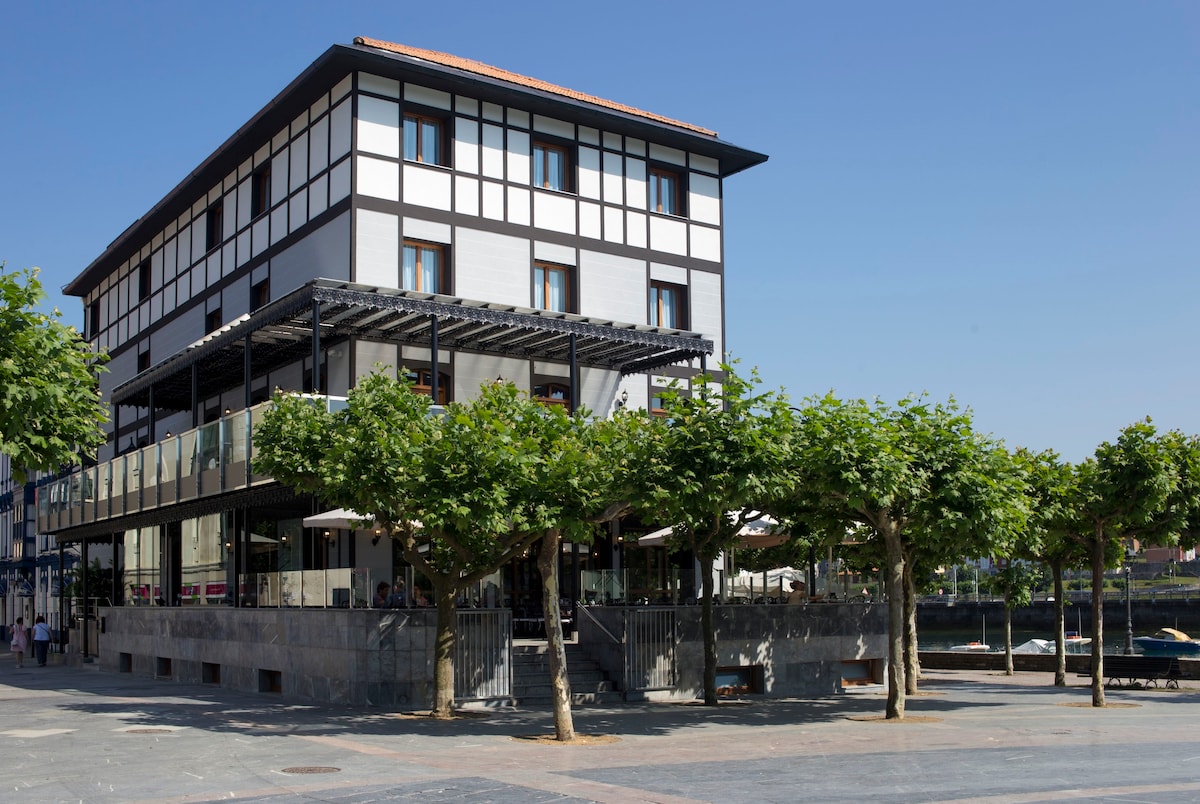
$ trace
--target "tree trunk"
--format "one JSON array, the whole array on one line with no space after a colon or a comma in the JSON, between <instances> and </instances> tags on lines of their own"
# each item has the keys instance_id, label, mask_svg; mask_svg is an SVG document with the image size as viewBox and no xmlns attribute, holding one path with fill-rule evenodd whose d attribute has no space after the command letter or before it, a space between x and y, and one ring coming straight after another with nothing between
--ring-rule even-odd
<instances>
[{"instance_id":1,"label":"tree trunk","mask_svg":"<svg viewBox=\"0 0 1200 804\"><path fill-rule=\"evenodd\" d=\"M1091 676L1092 700L1093 707L1105 707L1103 664L1103 590L1105 563L1105 551L1104 534L1098 526L1092 537L1091 550L1092 588L1092 611Z\"/></svg>"},{"instance_id":2,"label":"tree trunk","mask_svg":"<svg viewBox=\"0 0 1200 804\"><path fill-rule=\"evenodd\" d=\"M537 561L542 583L542 604L547 641L553 709L556 737L560 741L571 741L575 736L571 706L571 696L563 638L559 596L559 562L561 535L559 529L549 529L541 542Z\"/></svg>"},{"instance_id":3,"label":"tree trunk","mask_svg":"<svg viewBox=\"0 0 1200 804\"><path fill-rule=\"evenodd\" d=\"M457 625L456 592L454 586L435 577L432 581L437 611L437 630L435 640L434 705L431 715L436 718L451 718L454 713L454 659Z\"/></svg>"},{"instance_id":4,"label":"tree trunk","mask_svg":"<svg viewBox=\"0 0 1200 804\"><path fill-rule=\"evenodd\" d=\"M1054 593L1056 660L1055 678L1054 682L1055 686L1066 687L1065 616L1065 609L1062 566L1062 562L1053 562L1051 565Z\"/></svg>"},{"instance_id":5,"label":"tree trunk","mask_svg":"<svg viewBox=\"0 0 1200 804\"><path fill-rule=\"evenodd\" d=\"M905 627L904 635L905 672L906 695L915 695L918 691L917 686L920 673L916 619L917 610L916 603L916 585L912 570L912 564L906 557L904 568L904 581L903 590Z\"/></svg>"},{"instance_id":6,"label":"tree trunk","mask_svg":"<svg viewBox=\"0 0 1200 804\"><path fill-rule=\"evenodd\" d=\"M702 565L701 625L704 638L704 705L709 706L718 706L716 683L717 655L716 635L713 620L713 610L714 585L712 567L716 556L710 555L706 556L696 553Z\"/></svg>"},{"instance_id":7,"label":"tree trunk","mask_svg":"<svg viewBox=\"0 0 1200 804\"><path fill-rule=\"evenodd\" d=\"M894 524L882 529L887 551L887 566L886 570L889 620L888 691L886 709L886 719L900 719L904 717L906 687L903 644L904 624L904 560L900 537Z\"/></svg>"}]
</instances>

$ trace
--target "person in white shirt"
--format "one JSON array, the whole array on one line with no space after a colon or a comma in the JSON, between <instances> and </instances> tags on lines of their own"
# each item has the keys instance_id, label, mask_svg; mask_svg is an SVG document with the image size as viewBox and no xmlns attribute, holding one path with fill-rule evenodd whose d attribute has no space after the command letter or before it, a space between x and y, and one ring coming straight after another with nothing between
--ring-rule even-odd
<instances>
[{"instance_id":1,"label":"person in white shirt","mask_svg":"<svg viewBox=\"0 0 1200 804\"><path fill-rule=\"evenodd\" d=\"M51 637L51 631L43 615L38 615L35 619L32 638L34 653L38 666L46 666L47 662Z\"/></svg>"}]
</instances>

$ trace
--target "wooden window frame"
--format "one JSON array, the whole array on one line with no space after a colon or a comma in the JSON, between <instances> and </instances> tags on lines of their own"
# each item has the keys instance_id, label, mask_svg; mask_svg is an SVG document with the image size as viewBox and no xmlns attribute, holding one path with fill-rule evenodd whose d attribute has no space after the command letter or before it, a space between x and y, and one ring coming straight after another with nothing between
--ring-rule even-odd
<instances>
[{"instance_id":1,"label":"wooden window frame","mask_svg":"<svg viewBox=\"0 0 1200 804\"><path fill-rule=\"evenodd\" d=\"M206 335L215 331L224 325L221 306L205 313L205 319Z\"/></svg>"},{"instance_id":2,"label":"wooden window frame","mask_svg":"<svg viewBox=\"0 0 1200 804\"><path fill-rule=\"evenodd\" d=\"M574 193L573 175L574 161L572 157L572 148L565 144L550 141L543 139L533 141L532 150L532 158L534 163L531 167L531 179L536 173L536 164L539 158L542 162L543 182L540 186L534 182L535 188L559 192ZM552 186L550 182L551 172L549 168L549 155L552 151L561 155L563 166L561 180L561 186Z\"/></svg>"},{"instance_id":3,"label":"wooden window frame","mask_svg":"<svg viewBox=\"0 0 1200 804\"><path fill-rule=\"evenodd\" d=\"M531 298L533 308L552 312L575 313L575 307L573 267L542 261L535 261L533 273L533 285ZM563 273L565 280L565 310L553 310L547 305L550 294L549 275L551 271ZM541 307L537 307L537 279L539 268L542 272L542 296L543 302Z\"/></svg>"},{"instance_id":4,"label":"wooden window frame","mask_svg":"<svg viewBox=\"0 0 1200 804\"><path fill-rule=\"evenodd\" d=\"M151 292L152 276L151 271L151 260L148 258L141 261L138 265L136 270L137 288L137 303L145 302L150 296Z\"/></svg>"},{"instance_id":5,"label":"wooden window frame","mask_svg":"<svg viewBox=\"0 0 1200 804\"><path fill-rule=\"evenodd\" d=\"M448 122L446 118L423 111L412 110L403 112L401 120L401 155L403 160L420 164L450 167L449 159ZM424 160L422 152L423 133L421 123L431 123L436 125L437 129L436 141L438 150L437 161L433 162L428 162ZM406 139L405 128L409 125L410 119L416 126L416 155L410 158L404 152L404 146Z\"/></svg>"},{"instance_id":6,"label":"wooden window frame","mask_svg":"<svg viewBox=\"0 0 1200 804\"><path fill-rule=\"evenodd\" d=\"M270 210L272 204L271 193L271 166L269 162L253 172L251 179L251 220L256 219Z\"/></svg>"},{"instance_id":7,"label":"wooden window frame","mask_svg":"<svg viewBox=\"0 0 1200 804\"><path fill-rule=\"evenodd\" d=\"M220 247L223 237L223 229L224 207L223 200L219 200L207 208L205 215L206 254Z\"/></svg>"},{"instance_id":8,"label":"wooden window frame","mask_svg":"<svg viewBox=\"0 0 1200 804\"><path fill-rule=\"evenodd\" d=\"M448 296L451 292L450 274L448 262L448 251L447 245L416 240L404 239L401 245L401 255L399 285L401 289L424 293L435 293ZM426 249L435 250L440 254L440 264L437 276L439 286L437 290L431 291L420 287L404 288L404 249L408 247L414 247L417 251L416 273L415 271L416 284L420 285L423 274L421 270L421 252Z\"/></svg>"},{"instance_id":9,"label":"wooden window frame","mask_svg":"<svg viewBox=\"0 0 1200 804\"><path fill-rule=\"evenodd\" d=\"M663 167L651 166L648 172L648 189L650 193L648 200L650 211L659 214L685 218L683 203L684 196L683 191L682 174L678 171ZM662 200L664 196L661 185L668 180L672 183L670 197L673 202L674 209L668 210L663 209ZM657 197L657 204L652 200Z\"/></svg>"},{"instance_id":10,"label":"wooden window frame","mask_svg":"<svg viewBox=\"0 0 1200 804\"><path fill-rule=\"evenodd\" d=\"M431 367L407 367L403 370L413 382L411 388L414 393L432 397L432 375L433 371ZM449 397L450 376L447 372L438 370L438 398L434 403L441 405L447 404Z\"/></svg>"},{"instance_id":11,"label":"wooden window frame","mask_svg":"<svg viewBox=\"0 0 1200 804\"><path fill-rule=\"evenodd\" d=\"M570 409L571 399L570 385L559 380L540 382L534 384L532 396L535 401L547 406L561 406ZM553 395L556 389L563 394L563 398L558 398ZM539 394L538 389L544 389L543 393Z\"/></svg>"},{"instance_id":12,"label":"wooden window frame","mask_svg":"<svg viewBox=\"0 0 1200 804\"><path fill-rule=\"evenodd\" d=\"M650 318L651 326L657 326L670 329L683 330L688 329L688 313L687 286L656 280L652 280L650 284L651 291L649 295L650 303ZM677 320L672 323L663 323L662 290L669 290L677 293L679 297L678 312ZM657 295L653 291L658 291Z\"/></svg>"},{"instance_id":13,"label":"wooden window frame","mask_svg":"<svg viewBox=\"0 0 1200 804\"><path fill-rule=\"evenodd\" d=\"M252 285L250 291L250 297L251 313L267 305L270 301L270 279L268 277Z\"/></svg>"}]
</instances>

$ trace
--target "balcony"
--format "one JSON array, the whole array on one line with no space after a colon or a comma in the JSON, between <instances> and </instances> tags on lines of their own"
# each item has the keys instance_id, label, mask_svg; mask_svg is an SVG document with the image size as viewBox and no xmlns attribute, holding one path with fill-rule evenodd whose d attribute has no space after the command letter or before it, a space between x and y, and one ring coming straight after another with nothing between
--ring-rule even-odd
<instances>
[{"instance_id":1,"label":"balcony","mask_svg":"<svg viewBox=\"0 0 1200 804\"><path fill-rule=\"evenodd\" d=\"M241 490L273 482L269 476L253 473L252 464L255 454L251 435L272 402L268 401L247 409L227 414L219 419L91 467L81 469L37 487L38 532L53 533L75 527ZM334 410L344 407L347 401L340 397L311 396L313 401Z\"/></svg>"}]
</instances>

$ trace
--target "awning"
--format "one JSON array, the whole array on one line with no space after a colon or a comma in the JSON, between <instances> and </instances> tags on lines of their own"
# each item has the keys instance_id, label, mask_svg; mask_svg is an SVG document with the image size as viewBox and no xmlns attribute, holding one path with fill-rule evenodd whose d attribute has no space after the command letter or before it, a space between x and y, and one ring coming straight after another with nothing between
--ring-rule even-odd
<instances>
[{"instance_id":1,"label":"awning","mask_svg":"<svg viewBox=\"0 0 1200 804\"><path fill-rule=\"evenodd\" d=\"M609 369L625 374L645 372L713 354L714 343L698 333L412 291L375 287L328 279L317 279L208 335L113 389L111 404L149 406L152 388L155 408L162 410L189 410L192 404L193 366L207 396L232 389L243 383L247 370L251 376L311 355L314 321L319 322L321 344L330 344L350 337L430 347L436 320L439 349L471 351L527 359L568 362L573 348L577 365Z\"/></svg>"},{"instance_id":2,"label":"awning","mask_svg":"<svg viewBox=\"0 0 1200 804\"><path fill-rule=\"evenodd\" d=\"M778 521L766 514L759 514L744 525L738 532L739 540L737 546L744 549L758 549L776 546L784 543L790 538L790 534L781 531ZM672 533L673 528L667 527L642 536L637 540L636 545L640 547L664 546Z\"/></svg>"},{"instance_id":3,"label":"awning","mask_svg":"<svg viewBox=\"0 0 1200 804\"><path fill-rule=\"evenodd\" d=\"M373 518L358 513L352 510L343 508L338 508L309 516L303 519L301 524L306 528L317 528L350 530L357 529L370 529L374 527Z\"/></svg>"}]
</instances>

